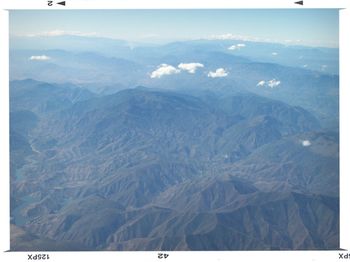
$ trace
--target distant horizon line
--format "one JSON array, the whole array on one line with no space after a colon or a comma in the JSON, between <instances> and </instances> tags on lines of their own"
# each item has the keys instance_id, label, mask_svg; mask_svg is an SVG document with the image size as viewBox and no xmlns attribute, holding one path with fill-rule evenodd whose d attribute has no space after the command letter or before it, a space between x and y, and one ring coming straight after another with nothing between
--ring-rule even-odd
<instances>
[{"instance_id":1,"label":"distant horizon line","mask_svg":"<svg viewBox=\"0 0 350 262\"><path fill-rule=\"evenodd\" d=\"M311 48L318 48L339 49L339 44L332 45L332 44L327 45L308 43L301 40L281 40L248 36L239 35L235 35L230 33L217 35L213 35L204 37L190 38L177 38L171 39L165 38L147 37L139 39L128 39L121 37L103 36L93 32L89 33L85 33L76 31L68 32L54 30L53 32L57 32L57 34L50 34L50 32L47 32L35 34L9 34L9 38L46 38L65 37L88 38L92 39L94 38L99 39L103 39L117 41L123 41L131 45L164 45L176 42L205 41L237 41L258 43L275 44L279 44L284 46L297 47L297 46Z\"/></svg>"}]
</instances>

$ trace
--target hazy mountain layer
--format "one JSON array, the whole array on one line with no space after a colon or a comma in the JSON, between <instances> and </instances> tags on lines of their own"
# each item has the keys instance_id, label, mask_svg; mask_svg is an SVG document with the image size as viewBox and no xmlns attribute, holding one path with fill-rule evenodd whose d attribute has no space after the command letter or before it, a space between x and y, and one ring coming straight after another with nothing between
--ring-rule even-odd
<instances>
[{"instance_id":1,"label":"hazy mountain layer","mask_svg":"<svg viewBox=\"0 0 350 262\"><path fill-rule=\"evenodd\" d=\"M315 48L300 46L292 46L270 43L261 43L249 41L229 40L200 40L176 42L162 45L146 45L110 39L73 36L58 36L49 38L39 37L11 37L10 66L10 80L34 79L50 83L65 83L69 82L101 94L111 94L121 90L140 85L155 88L186 91L195 89L204 90L224 91L225 95L239 91L244 92L248 91L257 95L279 100L294 106L300 106L311 112L320 120L323 127L335 129L338 127L339 65L339 50L335 48ZM156 75L152 74L163 66L169 66L163 73ZM219 69L224 70L225 74L210 76L210 72L215 72ZM187 69L180 69L181 65L187 67ZM191 69L196 64L200 66Z\"/></svg>"}]
</instances>

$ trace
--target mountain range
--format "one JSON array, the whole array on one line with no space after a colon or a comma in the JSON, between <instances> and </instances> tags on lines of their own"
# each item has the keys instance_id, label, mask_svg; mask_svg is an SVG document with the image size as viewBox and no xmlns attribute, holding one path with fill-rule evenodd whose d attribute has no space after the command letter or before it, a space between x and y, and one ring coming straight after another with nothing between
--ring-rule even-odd
<instances>
[{"instance_id":1,"label":"mountain range","mask_svg":"<svg viewBox=\"0 0 350 262\"><path fill-rule=\"evenodd\" d=\"M339 50L335 48L321 48L235 40L202 39L153 45L105 38L65 35L24 37L10 36L10 176L11 250L22 251L53 250L57 251L102 250L114 251L159 250L339 250Z\"/></svg>"},{"instance_id":2,"label":"mountain range","mask_svg":"<svg viewBox=\"0 0 350 262\"><path fill-rule=\"evenodd\" d=\"M242 92L247 92L281 101L291 105L303 107L320 119L324 128L337 128L338 119L338 88L339 84L338 67L338 49L324 48L313 48L307 47L233 40L198 40L178 42L155 46L138 44L134 46L124 41L114 41L110 39L73 36L58 36L50 38L35 37L31 38L11 38L10 61L10 80L17 80L33 79L49 83L72 84L95 93L106 95L137 86L185 92L191 92L191 90L229 93ZM226 73L222 76L216 75L209 77L210 73L220 68ZM159 69L164 71L157 78L151 75ZM180 64L185 65L185 69L179 69ZM241 46L233 50L229 50L233 46ZM171 70L163 74L166 70ZM26 48L21 46L25 44Z\"/></svg>"},{"instance_id":3,"label":"mountain range","mask_svg":"<svg viewBox=\"0 0 350 262\"><path fill-rule=\"evenodd\" d=\"M11 204L11 250L238 250L335 249L339 248L339 145L338 130L323 129L322 120L304 108L246 91L227 89L213 90L179 90L144 87L140 86L110 94L97 94L72 84L53 84L28 79L10 82Z\"/></svg>"}]
</instances>

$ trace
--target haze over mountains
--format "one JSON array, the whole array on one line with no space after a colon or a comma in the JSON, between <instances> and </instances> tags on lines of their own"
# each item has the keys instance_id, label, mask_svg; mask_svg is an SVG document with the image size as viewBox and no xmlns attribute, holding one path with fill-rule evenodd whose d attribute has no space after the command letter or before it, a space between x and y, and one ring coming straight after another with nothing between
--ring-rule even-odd
<instances>
[{"instance_id":1,"label":"haze over mountains","mask_svg":"<svg viewBox=\"0 0 350 262\"><path fill-rule=\"evenodd\" d=\"M338 50L232 40L202 40L178 42L157 46L139 44L131 48L127 42L85 37L61 36L63 37L12 39L10 58L10 106L11 208L11 250L259 250L282 249L339 249L339 175Z\"/></svg>"}]
</instances>

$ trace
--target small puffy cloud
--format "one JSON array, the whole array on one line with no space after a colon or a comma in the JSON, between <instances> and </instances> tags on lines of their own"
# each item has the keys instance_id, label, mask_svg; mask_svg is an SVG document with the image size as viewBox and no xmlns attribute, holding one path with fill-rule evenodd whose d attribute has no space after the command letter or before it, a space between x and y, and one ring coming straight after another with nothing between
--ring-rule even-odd
<instances>
[{"instance_id":1,"label":"small puffy cloud","mask_svg":"<svg viewBox=\"0 0 350 262\"><path fill-rule=\"evenodd\" d=\"M274 79L270 80L269 80L267 84L269 87L273 88L279 86L281 83L281 81Z\"/></svg>"},{"instance_id":2,"label":"small puffy cloud","mask_svg":"<svg viewBox=\"0 0 350 262\"><path fill-rule=\"evenodd\" d=\"M271 88L273 88L278 86L282 83L281 82L280 80L272 79L267 81L263 80L259 81L256 86L260 87L269 86Z\"/></svg>"},{"instance_id":3,"label":"small puffy cloud","mask_svg":"<svg viewBox=\"0 0 350 262\"><path fill-rule=\"evenodd\" d=\"M240 44L230 46L229 48L228 46L228 50L239 50L239 49L244 47L247 46L243 43L238 43Z\"/></svg>"},{"instance_id":4,"label":"small puffy cloud","mask_svg":"<svg viewBox=\"0 0 350 262\"><path fill-rule=\"evenodd\" d=\"M236 50L237 49L236 45L231 45L233 46L228 47L228 50Z\"/></svg>"},{"instance_id":5,"label":"small puffy cloud","mask_svg":"<svg viewBox=\"0 0 350 262\"><path fill-rule=\"evenodd\" d=\"M228 75L228 71L227 73L224 68L217 68L215 72L211 71L208 73L208 77L215 78L222 77L226 77Z\"/></svg>"},{"instance_id":6,"label":"small puffy cloud","mask_svg":"<svg viewBox=\"0 0 350 262\"><path fill-rule=\"evenodd\" d=\"M308 140L302 140L301 142L302 146L306 147L311 146L311 142Z\"/></svg>"},{"instance_id":7,"label":"small puffy cloud","mask_svg":"<svg viewBox=\"0 0 350 262\"><path fill-rule=\"evenodd\" d=\"M160 64L157 69L151 73L150 77L153 78L160 78L164 75L167 75L176 74L180 72L181 71L172 66L167 64Z\"/></svg>"},{"instance_id":8,"label":"small puffy cloud","mask_svg":"<svg viewBox=\"0 0 350 262\"><path fill-rule=\"evenodd\" d=\"M322 65L321 68L322 71L325 71L326 70L328 66L326 65Z\"/></svg>"},{"instance_id":9,"label":"small puffy cloud","mask_svg":"<svg viewBox=\"0 0 350 262\"><path fill-rule=\"evenodd\" d=\"M303 68L307 68L308 66L309 65L305 64L304 63Z\"/></svg>"},{"instance_id":10,"label":"small puffy cloud","mask_svg":"<svg viewBox=\"0 0 350 262\"><path fill-rule=\"evenodd\" d=\"M203 64L199 63L180 63L178 66L181 70L188 71L188 73L194 74L196 72L197 68L203 68L204 66Z\"/></svg>"},{"instance_id":11,"label":"small puffy cloud","mask_svg":"<svg viewBox=\"0 0 350 262\"><path fill-rule=\"evenodd\" d=\"M272 52L271 55L276 56L279 54L276 52Z\"/></svg>"},{"instance_id":12,"label":"small puffy cloud","mask_svg":"<svg viewBox=\"0 0 350 262\"><path fill-rule=\"evenodd\" d=\"M260 80L256 86L264 86L266 82L263 80L261 80L261 82Z\"/></svg>"},{"instance_id":13,"label":"small puffy cloud","mask_svg":"<svg viewBox=\"0 0 350 262\"><path fill-rule=\"evenodd\" d=\"M28 59L31 60L44 61L52 59L51 58L51 57L44 55L40 55L38 56L32 56Z\"/></svg>"}]
</instances>

